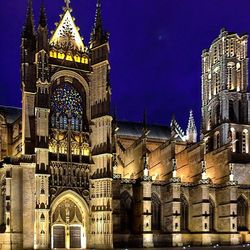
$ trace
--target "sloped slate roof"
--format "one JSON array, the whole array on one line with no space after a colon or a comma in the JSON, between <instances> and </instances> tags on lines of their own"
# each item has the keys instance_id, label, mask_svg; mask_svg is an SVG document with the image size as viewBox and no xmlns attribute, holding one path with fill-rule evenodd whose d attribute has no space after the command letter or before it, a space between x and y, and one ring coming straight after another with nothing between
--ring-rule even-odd
<instances>
[{"instance_id":1,"label":"sloped slate roof","mask_svg":"<svg viewBox=\"0 0 250 250\"><path fill-rule=\"evenodd\" d=\"M4 118L5 116L6 121L8 124L12 124L14 122L19 118L20 118L22 113L22 109L21 108L13 107L4 106L0 106L0 116L1 114Z\"/></svg>"},{"instance_id":2,"label":"sloped slate roof","mask_svg":"<svg viewBox=\"0 0 250 250\"><path fill-rule=\"evenodd\" d=\"M126 136L131 137L138 138L143 135L142 134L143 128L143 124L138 122L120 121L118 121L117 124L119 129L118 132L118 136ZM148 138L151 139L156 139L165 140L170 139L171 135L171 131L170 127L161 125L146 125L149 130ZM14 107L0 106L0 114L4 116L6 120L7 123L10 124L14 122L19 118L20 118L22 113L22 109L20 108Z\"/></svg>"},{"instance_id":3,"label":"sloped slate roof","mask_svg":"<svg viewBox=\"0 0 250 250\"><path fill-rule=\"evenodd\" d=\"M118 132L118 136L138 137L142 136L143 126L143 124L142 123L134 122L123 121L119 121L118 120L117 125L119 129ZM148 138L151 139L158 139L165 140L170 139L171 135L171 130L168 126L158 125L147 125L147 127L149 130Z\"/></svg>"}]
</instances>

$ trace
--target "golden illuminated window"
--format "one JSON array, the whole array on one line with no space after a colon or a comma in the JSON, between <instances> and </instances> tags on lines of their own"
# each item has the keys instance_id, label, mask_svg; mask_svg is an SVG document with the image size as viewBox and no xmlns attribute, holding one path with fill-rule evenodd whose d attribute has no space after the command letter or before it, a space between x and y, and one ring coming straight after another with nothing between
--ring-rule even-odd
<instances>
[{"instance_id":1,"label":"golden illuminated window","mask_svg":"<svg viewBox=\"0 0 250 250\"><path fill-rule=\"evenodd\" d=\"M62 53L58 53L58 59L64 59L65 55Z\"/></svg>"},{"instance_id":2,"label":"golden illuminated window","mask_svg":"<svg viewBox=\"0 0 250 250\"><path fill-rule=\"evenodd\" d=\"M71 55L69 54L67 54L66 59L68 61L73 61L73 59Z\"/></svg>"},{"instance_id":3,"label":"golden illuminated window","mask_svg":"<svg viewBox=\"0 0 250 250\"><path fill-rule=\"evenodd\" d=\"M54 51L50 51L50 57L57 58L57 53Z\"/></svg>"},{"instance_id":4,"label":"golden illuminated window","mask_svg":"<svg viewBox=\"0 0 250 250\"><path fill-rule=\"evenodd\" d=\"M83 149L83 155L85 156L89 156L90 153L89 148L88 149L87 147Z\"/></svg>"},{"instance_id":5,"label":"golden illuminated window","mask_svg":"<svg viewBox=\"0 0 250 250\"><path fill-rule=\"evenodd\" d=\"M84 64L88 64L88 58L87 57L83 57L81 60L82 63Z\"/></svg>"},{"instance_id":6,"label":"golden illuminated window","mask_svg":"<svg viewBox=\"0 0 250 250\"><path fill-rule=\"evenodd\" d=\"M81 62L81 60L79 56L77 55L75 55L74 58L75 62Z\"/></svg>"}]
</instances>

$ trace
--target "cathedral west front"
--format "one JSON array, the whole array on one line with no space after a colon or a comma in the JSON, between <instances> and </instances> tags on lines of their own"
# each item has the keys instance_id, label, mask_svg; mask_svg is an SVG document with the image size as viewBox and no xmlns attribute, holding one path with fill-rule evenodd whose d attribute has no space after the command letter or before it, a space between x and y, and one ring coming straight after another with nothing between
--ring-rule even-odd
<instances>
[{"instance_id":1,"label":"cathedral west front","mask_svg":"<svg viewBox=\"0 0 250 250\"><path fill-rule=\"evenodd\" d=\"M197 245L235 245L243 243L250 243L250 157L249 139L250 127L250 97L248 91L248 36L229 32L223 29L207 50L202 51L201 89L202 107L201 134L200 139L191 110L187 128L183 131L173 116L170 126L148 124L146 117L140 122L119 121L110 111L111 95L109 51L109 35L103 28L101 12L101 1L97 0L95 18L89 44L85 44L75 23L69 0L65 0L63 11L52 35L49 37L45 8L41 5L38 28L34 27L32 0L28 0L27 14L21 41L21 74L22 108L0 106L0 249L80 249L93 248L110 249L118 247L155 247Z\"/></svg>"}]
</instances>

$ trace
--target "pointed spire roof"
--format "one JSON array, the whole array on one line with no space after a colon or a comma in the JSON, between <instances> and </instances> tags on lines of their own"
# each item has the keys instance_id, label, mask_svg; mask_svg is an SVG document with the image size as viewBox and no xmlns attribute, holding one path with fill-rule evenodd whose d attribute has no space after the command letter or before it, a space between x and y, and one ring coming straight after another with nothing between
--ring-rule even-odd
<instances>
[{"instance_id":1,"label":"pointed spire roof","mask_svg":"<svg viewBox=\"0 0 250 250\"><path fill-rule=\"evenodd\" d=\"M65 0L65 7L63 8L64 12L58 24L56 24L56 29L53 34L50 40L50 44L57 44L61 46L79 50L83 51L85 47L83 42L83 38L80 36L79 29L75 24L74 19L71 14L72 10L70 7L70 0Z\"/></svg>"},{"instance_id":2,"label":"pointed spire roof","mask_svg":"<svg viewBox=\"0 0 250 250\"><path fill-rule=\"evenodd\" d=\"M96 28L100 27L98 28L102 28L102 24L101 9L101 0L97 0L96 9L95 22L94 27Z\"/></svg>"},{"instance_id":3,"label":"pointed spire roof","mask_svg":"<svg viewBox=\"0 0 250 250\"><path fill-rule=\"evenodd\" d=\"M170 125L171 131L171 135L173 138L177 138L179 137L183 142L185 137L185 136L183 131L179 124L177 122L175 117L175 113L174 115L173 113Z\"/></svg>"},{"instance_id":4,"label":"pointed spire roof","mask_svg":"<svg viewBox=\"0 0 250 250\"><path fill-rule=\"evenodd\" d=\"M118 126L117 117L117 109L115 105L113 112L113 128L115 133L115 135L118 130L119 130Z\"/></svg>"},{"instance_id":5,"label":"pointed spire roof","mask_svg":"<svg viewBox=\"0 0 250 250\"><path fill-rule=\"evenodd\" d=\"M97 46L108 41L108 37L109 37L108 33L104 32L102 23L101 6L101 0L97 0L96 8L95 19L94 25L91 34L91 42L93 46Z\"/></svg>"},{"instance_id":6,"label":"pointed spire roof","mask_svg":"<svg viewBox=\"0 0 250 250\"><path fill-rule=\"evenodd\" d=\"M47 20L45 8L44 4L44 0L42 0L42 2L40 10L39 26L43 28L45 28L47 25Z\"/></svg>"},{"instance_id":7,"label":"pointed spire roof","mask_svg":"<svg viewBox=\"0 0 250 250\"><path fill-rule=\"evenodd\" d=\"M194 131L198 130L196 128L195 121L193 116L193 112L194 111L190 110L188 124L187 131L193 131L196 130Z\"/></svg>"},{"instance_id":8,"label":"pointed spire roof","mask_svg":"<svg viewBox=\"0 0 250 250\"><path fill-rule=\"evenodd\" d=\"M192 109L191 111L190 109L188 124L186 132L186 137L187 141L194 143L197 142L197 131L194 118L193 113Z\"/></svg>"},{"instance_id":9,"label":"pointed spire roof","mask_svg":"<svg viewBox=\"0 0 250 250\"><path fill-rule=\"evenodd\" d=\"M25 24L23 28L22 37L27 38L34 37L35 35L34 22L33 9L32 4L32 0L28 0L28 5L27 9L26 20Z\"/></svg>"},{"instance_id":10,"label":"pointed spire roof","mask_svg":"<svg viewBox=\"0 0 250 250\"><path fill-rule=\"evenodd\" d=\"M144 136L147 136L149 133L150 132L147 125L147 112L145 108L143 115L143 125L142 123L143 127L143 132Z\"/></svg>"}]
</instances>

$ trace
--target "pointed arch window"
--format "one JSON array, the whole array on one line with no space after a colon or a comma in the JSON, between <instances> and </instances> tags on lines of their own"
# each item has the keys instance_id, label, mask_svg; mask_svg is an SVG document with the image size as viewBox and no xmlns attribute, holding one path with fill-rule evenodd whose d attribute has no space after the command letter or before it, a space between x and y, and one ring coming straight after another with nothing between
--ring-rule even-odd
<instances>
[{"instance_id":1,"label":"pointed arch window","mask_svg":"<svg viewBox=\"0 0 250 250\"><path fill-rule=\"evenodd\" d=\"M220 72L219 68L216 68L214 74L214 95L218 94L220 91Z\"/></svg>"},{"instance_id":2,"label":"pointed arch window","mask_svg":"<svg viewBox=\"0 0 250 250\"><path fill-rule=\"evenodd\" d=\"M120 231L124 233L131 233L133 230L133 201L131 195L126 191L121 194L121 208L120 227Z\"/></svg>"},{"instance_id":3,"label":"pointed arch window","mask_svg":"<svg viewBox=\"0 0 250 250\"><path fill-rule=\"evenodd\" d=\"M247 221L248 215L248 206L246 200L241 196L240 196L237 201L237 221L238 231L247 231L248 229Z\"/></svg>"},{"instance_id":4,"label":"pointed arch window","mask_svg":"<svg viewBox=\"0 0 250 250\"><path fill-rule=\"evenodd\" d=\"M153 193L152 196L152 229L155 230L160 230L161 228L161 204L160 200L157 195Z\"/></svg>"},{"instance_id":5,"label":"pointed arch window","mask_svg":"<svg viewBox=\"0 0 250 250\"><path fill-rule=\"evenodd\" d=\"M227 84L228 90L232 90L236 87L234 86L235 82L235 64L231 62L232 63L228 63L227 68Z\"/></svg>"}]
</instances>

